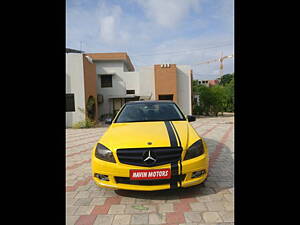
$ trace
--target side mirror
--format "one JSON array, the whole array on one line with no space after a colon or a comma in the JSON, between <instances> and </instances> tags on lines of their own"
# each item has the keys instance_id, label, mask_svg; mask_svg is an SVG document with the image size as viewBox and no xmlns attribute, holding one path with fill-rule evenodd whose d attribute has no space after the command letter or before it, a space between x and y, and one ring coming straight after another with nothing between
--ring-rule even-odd
<instances>
[{"instance_id":1,"label":"side mirror","mask_svg":"<svg viewBox=\"0 0 300 225\"><path fill-rule=\"evenodd\" d=\"M192 122L196 120L196 117L191 115L187 115L188 122Z\"/></svg>"},{"instance_id":2,"label":"side mirror","mask_svg":"<svg viewBox=\"0 0 300 225\"><path fill-rule=\"evenodd\" d=\"M112 124L112 118L109 118L105 120L105 124Z\"/></svg>"}]
</instances>

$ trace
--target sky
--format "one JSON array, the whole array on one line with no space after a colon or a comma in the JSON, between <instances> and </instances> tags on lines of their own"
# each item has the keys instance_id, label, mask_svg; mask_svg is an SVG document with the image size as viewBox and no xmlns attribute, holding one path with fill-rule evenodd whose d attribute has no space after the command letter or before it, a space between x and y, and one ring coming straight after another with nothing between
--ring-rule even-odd
<instances>
[{"instance_id":1,"label":"sky","mask_svg":"<svg viewBox=\"0 0 300 225\"><path fill-rule=\"evenodd\" d=\"M66 5L66 47L81 50L87 53L106 52L127 52L131 60L137 71L140 67L166 63L182 65L190 65L193 71L193 79L214 79L219 77L219 69L220 63L216 62L208 64L200 64L203 62L216 59L221 56L232 55L234 52L234 4L233 0L67 0ZM224 59L224 74L234 72L234 58Z\"/></svg>"}]
</instances>

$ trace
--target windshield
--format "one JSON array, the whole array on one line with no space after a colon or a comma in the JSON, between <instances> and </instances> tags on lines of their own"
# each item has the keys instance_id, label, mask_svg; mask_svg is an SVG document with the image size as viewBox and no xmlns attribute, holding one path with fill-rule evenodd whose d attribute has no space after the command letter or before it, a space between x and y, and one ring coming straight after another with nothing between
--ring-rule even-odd
<instances>
[{"instance_id":1,"label":"windshield","mask_svg":"<svg viewBox=\"0 0 300 225\"><path fill-rule=\"evenodd\" d=\"M128 122L135 122L158 121L168 121L181 120L185 120L184 116L179 109L174 103L148 103L144 102L146 103L129 104L124 106L123 110L120 113L118 117L115 122L117 123Z\"/></svg>"}]
</instances>

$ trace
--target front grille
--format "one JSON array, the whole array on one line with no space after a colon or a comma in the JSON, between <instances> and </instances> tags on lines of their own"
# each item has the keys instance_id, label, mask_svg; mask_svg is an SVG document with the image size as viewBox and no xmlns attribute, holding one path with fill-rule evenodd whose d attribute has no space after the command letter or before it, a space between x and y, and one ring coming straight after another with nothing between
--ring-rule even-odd
<instances>
[{"instance_id":1,"label":"front grille","mask_svg":"<svg viewBox=\"0 0 300 225\"><path fill-rule=\"evenodd\" d=\"M171 179L160 179L142 180L130 180L130 178L128 177L115 177L116 184L117 183L127 184L136 185L146 185L144 186L159 185L170 184ZM182 174L181 176L181 180L182 182L185 178L186 174Z\"/></svg>"},{"instance_id":2,"label":"front grille","mask_svg":"<svg viewBox=\"0 0 300 225\"><path fill-rule=\"evenodd\" d=\"M142 148L122 149L118 149L117 151L117 155L120 162L126 164L140 166L150 167L172 163L179 161L181 157L182 149L181 147L177 147L173 148L169 147L163 147L159 148ZM149 160L144 161L149 155L149 151L152 158L153 158L157 161Z\"/></svg>"}]
</instances>

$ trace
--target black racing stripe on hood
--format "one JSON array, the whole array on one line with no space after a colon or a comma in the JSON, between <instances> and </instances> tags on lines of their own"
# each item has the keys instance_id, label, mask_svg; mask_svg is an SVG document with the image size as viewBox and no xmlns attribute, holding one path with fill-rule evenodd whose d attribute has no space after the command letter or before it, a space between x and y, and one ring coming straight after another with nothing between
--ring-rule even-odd
<instances>
[{"instance_id":1,"label":"black racing stripe on hood","mask_svg":"<svg viewBox=\"0 0 300 225\"><path fill-rule=\"evenodd\" d=\"M179 177L179 182L181 188L182 186L182 182L180 178L182 175L182 164L181 157L179 161L180 168L179 172L180 176ZM182 147L182 146L181 142L180 137L173 123L171 121L171 124L177 136L179 142L179 146Z\"/></svg>"},{"instance_id":2,"label":"black racing stripe on hood","mask_svg":"<svg viewBox=\"0 0 300 225\"><path fill-rule=\"evenodd\" d=\"M182 147L180 137L178 134L178 133L173 123L171 121L171 124L176 134L177 138L179 142L179 146Z\"/></svg>"},{"instance_id":3,"label":"black racing stripe on hood","mask_svg":"<svg viewBox=\"0 0 300 225\"><path fill-rule=\"evenodd\" d=\"M170 141L171 147L178 147L177 142L177 141L174 131L170 122L168 121L164 121L165 123L166 129L167 127L168 134Z\"/></svg>"}]
</instances>

